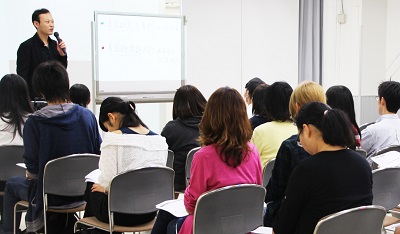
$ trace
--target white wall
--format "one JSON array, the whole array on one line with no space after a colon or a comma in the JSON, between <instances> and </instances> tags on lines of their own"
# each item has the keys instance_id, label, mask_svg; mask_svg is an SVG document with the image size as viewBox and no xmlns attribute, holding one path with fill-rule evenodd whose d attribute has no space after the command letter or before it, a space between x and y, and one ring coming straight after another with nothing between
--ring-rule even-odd
<instances>
[{"instance_id":1,"label":"white wall","mask_svg":"<svg viewBox=\"0 0 400 234\"><path fill-rule=\"evenodd\" d=\"M0 52L1 50L0 57L0 79L4 74L9 73L9 60L7 50L8 52L8 44L2 42L8 42L10 37L9 29L10 25L11 24L5 24L3 23L3 32L0 39ZM8 19L6 13L8 8L4 7L3 0L0 0L0 21L2 22L7 22L11 19Z\"/></svg>"},{"instance_id":2,"label":"white wall","mask_svg":"<svg viewBox=\"0 0 400 234\"><path fill-rule=\"evenodd\" d=\"M343 5L344 11L347 16L347 22L344 24L338 24L336 17L341 11L341 0L324 1L324 25L323 86L326 89L333 85L341 84L349 87L356 99L357 115L361 123L374 121L378 116L376 101L371 98L377 95L377 87L382 81L387 80L393 75L392 80L400 81L400 69L396 71L400 66L400 33L399 29L400 15L400 1L396 0L343 0Z\"/></svg>"},{"instance_id":3,"label":"white wall","mask_svg":"<svg viewBox=\"0 0 400 234\"><path fill-rule=\"evenodd\" d=\"M341 9L340 0L334 1L324 1L323 36L323 85L325 89L338 84L344 85L350 89L353 95L359 95L359 84L360 72L359 74L360 60L361 22L361 4L359 0L344 0L344 10L347 16L347 21L344 25L337 22L337 15Z\"/></svg>"},{"instance_id":4,"label":"white wall","mask_svg":"<svg viewBox=\"0 0 400 234\"><path fill-rule=\"evenodd\" d=\"M399 28L400 22L400 0L387 0L387 25L386 32L387 30L386 47L386 78L387 80L391 78L393 80L400 81L400 32Z\"/></svg>"},{"instance_id":5,"label":"white wall","mask_svg":"<svg viewBox=\"0 0 400 234\"><path fill-rule=\"evenodd\" d=\"M362 0L362 29L361 52L361 95L377 95L377 88L380 83L386 79L385 75L386 51L386 37L387 7L386 0Z\"/></svg>"},{"instance_id":6,"label":"white wall","mask_svg":"<svg viewBox=\"0 0 400 234\"><path fill-rule=\"evenodd\" d=\"M202 1L183 1L182 12L187 17L186 34L187 45L186 49L187 53L186 76L188 83L197 86L207 97L219 87L228 85L243 93L245 84L256 75L268 83L280 80L284 80L293 86L297 86L298 10L298 2L291 0L282 0L278 1L268 0L204 0Z\"/></svg>"}]
</instances>

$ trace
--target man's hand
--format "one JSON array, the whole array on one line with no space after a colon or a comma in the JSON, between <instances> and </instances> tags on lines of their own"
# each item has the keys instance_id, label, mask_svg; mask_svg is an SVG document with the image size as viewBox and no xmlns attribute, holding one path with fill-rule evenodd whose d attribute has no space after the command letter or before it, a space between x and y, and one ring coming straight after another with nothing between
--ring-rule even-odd
<instances>
[{"instance_id":1,"label":"man's hand","mask_svg":"<svg viewBox=\"0 0 400 234\"><path fill-rule=\"evenodd\" d=\"M66 51L66 46L64 42L65 41L61 41L59 44L57 41L57 51L59 52L60 56L64 56L66 55L63 51L62 49L64 48Z\"/></svg>"}]
</instances>

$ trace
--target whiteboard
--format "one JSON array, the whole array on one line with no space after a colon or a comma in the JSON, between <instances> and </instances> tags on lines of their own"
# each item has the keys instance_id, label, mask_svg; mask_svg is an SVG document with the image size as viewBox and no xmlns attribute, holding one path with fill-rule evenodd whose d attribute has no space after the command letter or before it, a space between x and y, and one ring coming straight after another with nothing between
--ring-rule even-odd
<instances>
[{"instance_id":1,"label":"whiteboard","mask_svg":"<svg viewBox=\"0 0 400 234\"><path fill-rule=\"evenodd\" d=\"M172 101L174 93L184 83L184 44L183 29L184 21L182 16L156 15L133 14L110 12L102 12L96 11L94 25L94 41L93 51L94 67L93 71L94 75L96 95L96 101L99 102L109 96L119 96L126 99L142 102Z\"/></svg>"}]
</instances>

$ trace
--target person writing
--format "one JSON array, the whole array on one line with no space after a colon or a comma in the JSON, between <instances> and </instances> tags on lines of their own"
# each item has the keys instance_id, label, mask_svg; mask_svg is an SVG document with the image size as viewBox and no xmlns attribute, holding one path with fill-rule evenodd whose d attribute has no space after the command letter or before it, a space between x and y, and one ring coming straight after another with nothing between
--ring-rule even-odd
<instances>
[{"instance_id":1,"label":"person writing","mask_svg":"<svg viewBox=\"0 0 400 234\"><path fill-rule=\"evenodd\" d=\"M101 145L101 155L99 163L99 175L95 182L88 182L85 194L85 199L87 202L85 212L85 217L95 216L98 220L109 223L108 204L108 194L110 183L114 177L121 173L139 168L156 166L161 167L166 165L168 150L168 146L164 137L160 136L149 129L139 117L136 112L136 106L134 102L130 101L124 101L117 97L108 97L101 103L99 118L99 123L102 130L106 132L104 136L104 140ZM157 212L149 212L151 213L134 214L114 213L114 221L116 225L133 226L143 224L149 222L155 218ZM90 233L106 233L101 231L97 230Z\"/></svg>"},{"instance_id":2,"label":"person writing","mask_svg":"<svg viewBox=\"0 0 400 234\"><path fill-rule=\"evenodd\" d=\"M66 69L68 64L67 60L66 47L64 41L58 42L48 37L53 34L54 26L54 21L49 9L42 8L34 11L32 15L32 22L37 31L34 36L20 44L17 53L17 74L23 77L27 82L31 99L33 100L40 95L35 93L32 87L32 79L33 73L40 63L47 61L58 60Z\"/></svg>"}]
</instances>

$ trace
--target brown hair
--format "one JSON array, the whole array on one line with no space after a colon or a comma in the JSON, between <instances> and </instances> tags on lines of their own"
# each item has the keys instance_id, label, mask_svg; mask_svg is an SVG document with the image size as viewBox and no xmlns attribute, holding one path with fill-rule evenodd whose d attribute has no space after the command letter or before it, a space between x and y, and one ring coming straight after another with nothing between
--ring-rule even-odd
<instances>
[{"instance_id":1,"label":"brown hair","mask_svg":"<svg viewBox=\"0 0 400 234\"><path fill-rule=\"evenodd\" d=\"M207 145L216 144L221 160L230 166L235 167L239 166L250 150L248 143L252 135L252 128L246 112L246 106L243 99L237 90L227 87L223 87L216 90L209 99L199 126L200 134L200 143L203 145Z\"/></svg>"}]
</instances>

